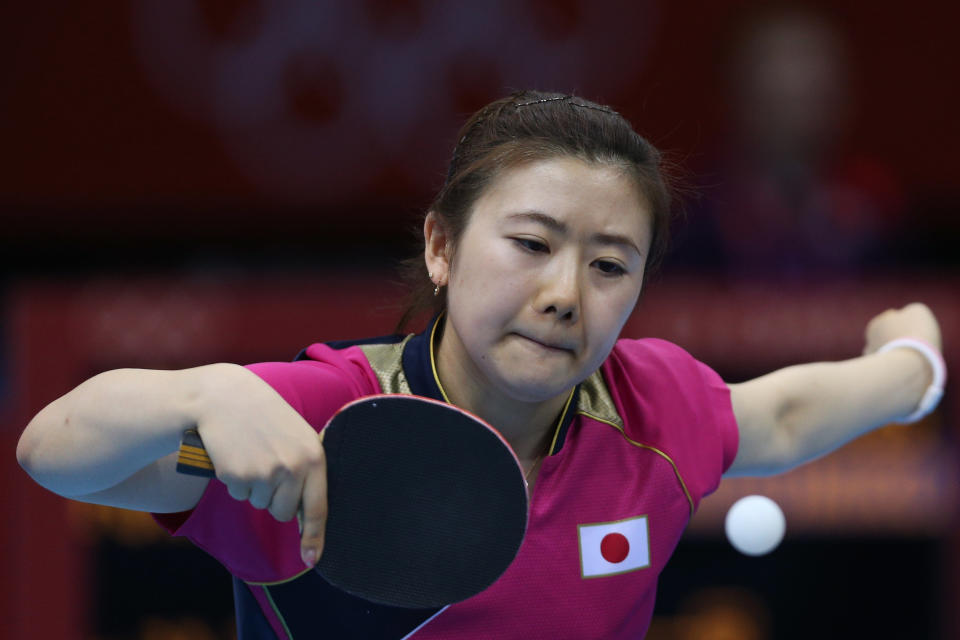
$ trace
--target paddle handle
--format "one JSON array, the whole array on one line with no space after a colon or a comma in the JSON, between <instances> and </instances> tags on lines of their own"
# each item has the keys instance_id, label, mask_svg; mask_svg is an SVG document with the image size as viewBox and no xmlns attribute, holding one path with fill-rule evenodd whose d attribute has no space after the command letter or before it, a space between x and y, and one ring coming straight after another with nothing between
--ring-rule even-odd
<instances>
[{"instance_id":1,"label":"paddle handle","mask_svg":"<svg viewBox=\"0 0 960 640\"><path fill-rule=\"evenodd\" d=\"M176 471L183 474L214 478L216 473L198 432L193 429L188 429L183 434L178 452Z\"/></svg>"}]
</instances>

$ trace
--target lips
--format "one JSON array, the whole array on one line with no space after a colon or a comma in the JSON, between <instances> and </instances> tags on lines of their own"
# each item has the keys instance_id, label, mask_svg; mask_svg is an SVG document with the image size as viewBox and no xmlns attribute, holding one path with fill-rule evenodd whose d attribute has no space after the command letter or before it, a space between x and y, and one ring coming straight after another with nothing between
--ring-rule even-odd
<instances>
[{"instance_id":1,"label":"lips","mask_svg":"<svg viewBox=\"0 0 960 640\"><path fill-rule=\"evenodd\" d=\"M573 351L573 348L561 342L549 341L544 341L522 334L516 333L517 336L535 344L543 348L553 351L564 352L569 353Z\"/></svg>"}]
</instances>

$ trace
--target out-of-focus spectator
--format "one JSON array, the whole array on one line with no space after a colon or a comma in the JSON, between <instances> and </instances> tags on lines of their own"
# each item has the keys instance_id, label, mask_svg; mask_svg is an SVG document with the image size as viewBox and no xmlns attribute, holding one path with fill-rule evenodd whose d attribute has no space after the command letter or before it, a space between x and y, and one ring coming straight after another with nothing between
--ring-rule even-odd
<instances>
[{"instance_id":1,"label":"out-of-focus spectator","mask_svg":"<svg viewBox=\"0 0 960 640\"><path fill-rule=\"evenodd\" d=\"M823 17L805 8L778 7L750 17L737 32L725 62L727 126L724 137L701 176L700 200L691 204L687 228L679 234L674 264L720 269L731 275L795 279L833 274L840 270L847 273L890 260L890 247L902 214L902 197L897 180L881 163L845 146L845 138L855 107L851 90L850 58L840 33Z\"/></svg>"}]
</instances>

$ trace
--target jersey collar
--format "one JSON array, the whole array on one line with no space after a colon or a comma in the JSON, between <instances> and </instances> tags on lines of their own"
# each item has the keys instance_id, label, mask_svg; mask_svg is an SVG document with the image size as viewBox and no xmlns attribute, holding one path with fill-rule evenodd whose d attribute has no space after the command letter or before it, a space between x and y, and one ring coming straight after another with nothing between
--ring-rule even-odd
<instances>
[{"instance_id":1,"label":"jersey collar","mask_svg":"<svg viewBox=\"0 0 960 640\"><path fill-rule=\"evenodd\" d=\"M439 376L436 364L436 349L443 331L446 312L441 312L431 320L425 331L412 337L405 346L402 357L403 370L413 394L445 402L450 403ZM578 384L570 393L566 403L554 430L554 434L549 451L551 456L562 448L568 429L576 414L581 385Z\"/></svg>"}]
</instances>

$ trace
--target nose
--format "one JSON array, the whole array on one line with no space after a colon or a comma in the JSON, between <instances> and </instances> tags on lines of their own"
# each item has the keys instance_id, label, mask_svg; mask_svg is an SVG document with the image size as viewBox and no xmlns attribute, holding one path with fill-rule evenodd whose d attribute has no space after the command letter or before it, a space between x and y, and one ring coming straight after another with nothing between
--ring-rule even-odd
<instances>
[{"instance_id":1,"label":"nose","mask_svg":"<svg viewBox=\"0 0 960 640\"><path fill-rule=\"evenodd\" d=\"M581 309L579 273L578 267L572 260L568 261L556 260L550 269L544 270L542 282L536 303L537 310L542 313L554 315L556 319L568 323L574 323L578 321Z\"/></svg>"}]
</instances>

